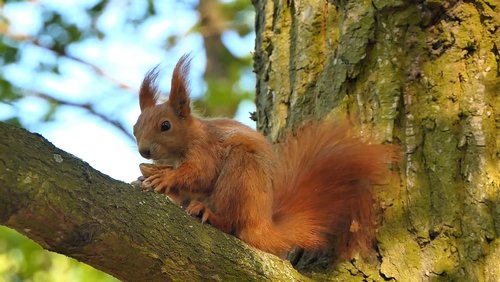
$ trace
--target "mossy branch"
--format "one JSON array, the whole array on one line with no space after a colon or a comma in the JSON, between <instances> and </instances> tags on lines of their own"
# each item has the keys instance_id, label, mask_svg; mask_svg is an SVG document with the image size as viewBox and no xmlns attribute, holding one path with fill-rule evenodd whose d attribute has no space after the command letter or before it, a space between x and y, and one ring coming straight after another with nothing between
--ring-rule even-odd
<instances>
[{"instance_id":1,"label":"mossy branch","mask_svg":"<svg viewBox=\"0 0 500 282\"><path fill-rule=\"evenodd\" d=\"M249 247L237 239L199 222L171 203L163 196L135 189L130 185L113 179L97 171L81 160L55 147L41 136L0 122L0 224L13 228L39 243L45 248L68 256L89 264L125 281L169 281L173 280L190 281L200 280L247 281L277 280L284 281L300 281L308 279L293 269L289 263Z\"/></svg>"}]
</instances>

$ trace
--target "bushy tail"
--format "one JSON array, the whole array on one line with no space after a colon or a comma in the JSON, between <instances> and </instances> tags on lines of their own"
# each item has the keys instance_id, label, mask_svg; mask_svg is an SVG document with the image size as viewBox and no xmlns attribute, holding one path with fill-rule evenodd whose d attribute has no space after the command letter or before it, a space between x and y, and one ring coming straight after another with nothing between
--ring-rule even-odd
<instances>
[{"instance_id":1,"label":"bushy tail","mask_svg":"<svg viewBox=\"0 0 500 282\"><path fill-rule=\"evenodd\" d=\"M336 254L345 257L351 256L354 251L367 252L371 247L374 235L374 219L372 193L372 183L382 183L389 175L388 164L397 158L394 145L370 145L352 136L347 123L325 121L321 123L305 126L298 130L296 136L290 135L285 142L279 145L279 170L280 174L276 176L273 220L276 233L283 234L288 245L311 250L323 248L333 237Z\"/></svg>"}]
</instances>

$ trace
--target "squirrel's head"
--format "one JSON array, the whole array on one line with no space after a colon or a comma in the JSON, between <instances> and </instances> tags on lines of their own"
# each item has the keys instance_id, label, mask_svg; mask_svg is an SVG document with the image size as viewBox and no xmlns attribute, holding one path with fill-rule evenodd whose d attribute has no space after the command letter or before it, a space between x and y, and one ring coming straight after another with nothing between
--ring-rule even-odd
<instances>
[{"instance_id":1,"label":"squirrel's head","mask_svg":"<svg viewBox=\"0 0 500 282\"><path fill-rule=\"evenodd\" d=\"M189 72L190 60L189 55L184 55L179 60L174 69L172 77L170 95L168 101L163 103L157 104L159 94L156 82L158 71L157 67L147 73L141 85L139 96L141 113L134 127L134 135L136 139L139 151L144 158L151 159L157 163L172 165L177 165L183 158L194 127L195 119L191 114L188 81L187 77Z\"/></svg>"}]
</instances>

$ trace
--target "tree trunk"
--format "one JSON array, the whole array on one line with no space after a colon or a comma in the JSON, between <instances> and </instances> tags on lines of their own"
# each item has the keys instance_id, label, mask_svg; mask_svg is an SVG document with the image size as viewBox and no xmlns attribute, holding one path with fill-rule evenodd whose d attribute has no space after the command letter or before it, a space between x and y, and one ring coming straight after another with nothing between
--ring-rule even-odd
<instances>
[{"instance_id":1,"label":"tree trunk","mask_svg":"<svg viewBox=\"0 0 500 282\"><path fill-rule=\"evenodd\" d=\"M257 11L255 63L254 67L257 75L257 110L258 128L267 134L271 140L277 140L286 131L305 120L326 117L347 117L370 141L399 143L405 158L399 168L399 180L378 189L378 201L382 213L377 238L378 262L357 260L342 263L331 278L346 280L355 276L360 279L414 281L430 280L479 281L500 281L500 218L499 115L500 4L497 0L473 1L345 1L271 1L253 1Z\"/></svg>"},{"instance_id":2,"label":"tree trunk","mask_svg":"<svg viewBox=\"0 0 500 282\"><path fill-rule=\"evenodd\" d=\"M307 279L294 270L289 263L250 247L234 237L225 234L189 216L177 206L169 202L164 196L135 189L130 185L114 180L91 168L87 164L71 155L58 149L41 137L17 128L0 123L0 209L0 224L13 228L39 243L45 248L81 260L124 281L259 281L267 280L280 281L302 281Z\"/></svg>"}]
</instances>

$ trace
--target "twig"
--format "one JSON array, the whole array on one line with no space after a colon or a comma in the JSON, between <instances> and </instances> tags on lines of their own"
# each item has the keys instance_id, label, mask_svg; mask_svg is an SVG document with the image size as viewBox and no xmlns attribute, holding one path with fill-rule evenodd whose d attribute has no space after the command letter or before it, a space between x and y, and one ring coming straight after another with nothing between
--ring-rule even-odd
<instances>
[{"instance_id":1,"label":"twig","mask_svg":"<svg viewBox=\"0 0 500 282\"><path fill-rule=\"evenodd\" d=\"M14 35L14 34L7 33L4 31L0 30L0 34L12 40L19 42L23 42L33 44L33 45L44 49L54 53L59 56L65 57L69 59L89 67L97 74L102 77L110 81L117 86L122 89L135 92L135 88L131 87L131 86L119 81L116 79L110 76L101 68L95 65L84 60L67 53L65 50L61 50L49 47L42 44L36 39L26 35L18 34Z\"/></svg>"},{"instance_id":2,"label":"twig","mask_svg":"<svg viewBox=\"0 0 500 282\"><path fill-rule=\"evenodd\" d=\"M81 104L73 102L67 101L53 97L47 94L36 91L28 90L29 95L42 98L43 99L62 105L77 107L82 108L86 110L93 115L98 117L117 128L119 130L124 134L131 140L135 140L134 136L130 133L122 123L117 120L111 118L102 113L98 112L91 103L85 103Z\"/></svg>"}]
</instances>

